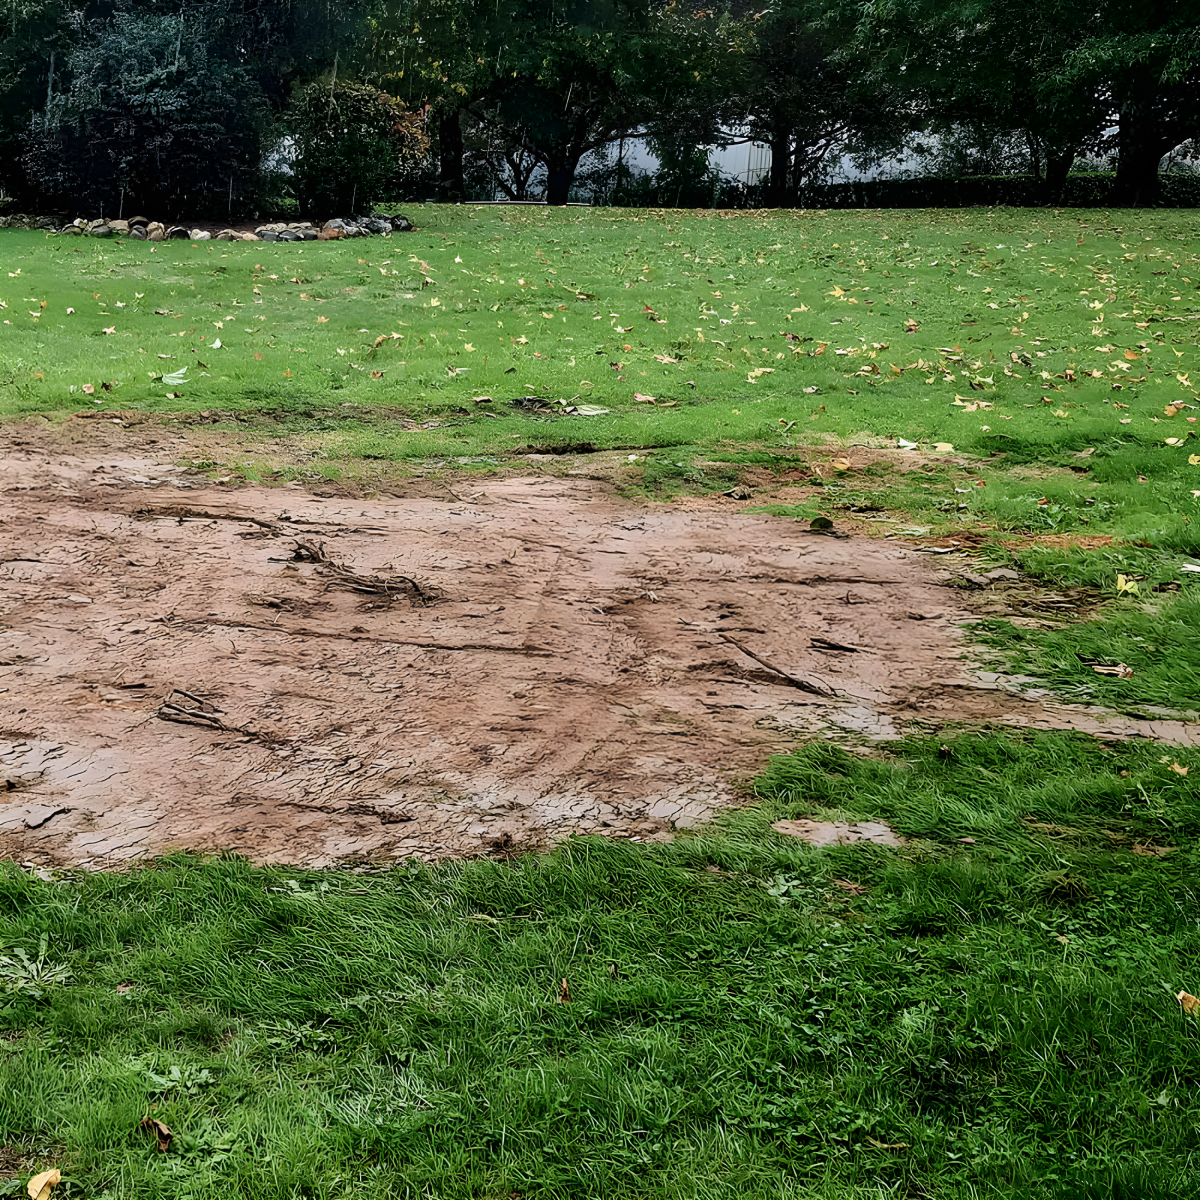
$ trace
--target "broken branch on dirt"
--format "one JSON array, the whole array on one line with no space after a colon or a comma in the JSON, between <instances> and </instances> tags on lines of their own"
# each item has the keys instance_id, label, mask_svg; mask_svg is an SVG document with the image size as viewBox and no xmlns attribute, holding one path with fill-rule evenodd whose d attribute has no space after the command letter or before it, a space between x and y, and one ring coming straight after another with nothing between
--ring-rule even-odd
<instances>
[{"instance_id":1,"label":"broken branch on dirt","mask_svg":"<svg viewBox=\"0 0 1200 1200\"><path fill-rule=\"evenodd\" d=\"M399 574L389 576L360 574L326 552L324 543L297 539L293 557L294 561L315 563L319 573L334 585L362 594L380 595L390 602L403 594L422 604L429 604L437 597L430 586L423 587L413 578Z\"/></svg>"},{"instance_id":2,"label":"broken branch on dirt","mask_svg":"<svg viewBox=\"0 0 1200 1200\"><path fill-rule=\"evenodd\" d=\"M274 534L279 533L276 522L262 519L247 514L235 513L219 513L200 510L180 505L174 505L163 507L145 507L137 509L133 512L134 517L151 518L169 518L182 522L186 520L237 521L253 524Z\"/></svg>"},{"instance_id":3,"label":"broken branch on dirt","mask_svg":"<svg viewBox=\"0 0 1200 1200\"><path fill-rule=\"evenodd\" d=\"M782 669L763 656L756 653L728 634L720 632L719 639L732 645L741 652L798 689L807 693L833 699L836 694L831 690L806 679L796 676Z\"/></svg>"}]
</instances>

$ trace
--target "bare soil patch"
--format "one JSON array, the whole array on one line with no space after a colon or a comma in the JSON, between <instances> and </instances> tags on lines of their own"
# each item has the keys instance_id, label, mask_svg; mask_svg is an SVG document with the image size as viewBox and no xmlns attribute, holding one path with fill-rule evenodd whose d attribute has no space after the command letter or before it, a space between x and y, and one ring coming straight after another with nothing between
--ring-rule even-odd
<instances>
[{"instance_id":1,"label":"bare soil patch","mask_svg":"<svg viewBox=\"0 0 1200 1200\"><path fill-rule=\"evenodd\" d=\"M299 487L223 489L164 461L153 446L56 446L28 437L2 451L5 506L0 525L0 774L0 853L33 862L107 866L174 849L231 850L261 860L308 864L469 853L508 853L580 832L655 839L700 822L740 797L739 783L801 737L896 738L912 725L971 720L1081 727L1109 737L1146 733L1136 722L1062 711L968 676L958 626L972 614L929 556L891 541L820 537L785 519L622 503L601 481L545 476L455 482L453 491L416 479L410 494L372 499L315 495ZM1154 734L1191 741L1195 730L1160 722Z\"/></svg>"}]
</instances>

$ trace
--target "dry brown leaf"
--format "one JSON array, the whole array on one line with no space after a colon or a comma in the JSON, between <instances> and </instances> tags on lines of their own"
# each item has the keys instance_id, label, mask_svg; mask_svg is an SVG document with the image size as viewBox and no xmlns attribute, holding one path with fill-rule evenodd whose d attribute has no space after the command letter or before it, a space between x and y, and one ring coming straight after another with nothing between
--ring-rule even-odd
<instances>
[{"instance_id":1,"label":"dry brown leaf","mask_svg":"<svg viewBox=\"0 0 1200 1200\"><path fill-rule=\"evenodd\" d=\"M897 1150L910 1148L909 1143L883 1143L869 1136L865 1140L870 1145L875 1148L885 1150Z\"/></svg>"},{"instance_id":2,"label":"dry brown leaf","mask_svg":"<svg viewBox=\"0 0 1200 1200\"><path fill-rule=\"evenodd\" d=\"M1178 775L1186 777L1188 774L1189 768L1180 764L1176 761L1173 761L1170 765L1169 769Z\"/></svg>"},{"instance_id":3,"label":"dry brown leaf","mask_svg":"<svg viewBox=\"0 0 1200 1200\"><path fill-rule=\"evenodd\" d=\"M1104 665L1094 665L1092 669L1096 673L1101 675L1117 677L1125 679L1131 678L1133 674L1133 669L1124 663L1120 663L1114 666Z\"/></svg>"},{"instance_id":4,"label":"dry brown leaf","mask_svg":"<svg viewBox=\"0 0 1200 1200\"><path fill-rule=\"evenodd\" d=\"M54 1168L34 1176L28 1181L27 1190L30 1200L49 1200L52 1190L61 1180L61 1170Z\"/></svg>"},{"instance_id":5,"label":"dry brown leaf","mask_svg":"<svg viewBox=\"0 0 1200 1200\"><path fill-rule=\"evenodd\" d=\"M1125 350L1124 355L1125 359L1129 361L1134 361L1139 359L1140 355L1132 350Z\"/></svg>"},{"instance_id":6,"label":"dry brown leaf","mask_svg":"<svg viewBox=\"0 0 1200 1200\"><path fill-rule=\"evenodd\" d=\"M830 882L835 886L843 890L852 895L865 895L868 889L863 885L850 881L839 879L834 879Z\"/></svg>"},{"instance_id":7,"label":"dry brown leaf","mask_svg":"<svg viewBox=\"0 0 1200 1200\"><path fill-rule=\"evenodd\" d=\"M850 459L844 457L840 457L831 460L831 465L838 470L851 470L853 465Z\"/></svg>"},{"instance_id":8,"label":"dry brown leaf","mask_svg":"<svg viewBox=\"0 0 1200 1200\"><path fill-rule=\"evenodd\" d=\"M656 403L655 397L651 396L651 395L635 392L633 398L635 402L652 404L652 405Z\"/></svg>"},{"instance_id":9,"label":"dry brown leaf","mask_svg":"<svg viewBox=\"0 0 1200 1200\"><path fill-rule=\"evenodd\" d=\"M115 992L122 995L127 994L133 990L134 986L133 981L126 980L119 983L115 988Z\"/></svg>"},{"instance_id":10,"label":"dry brown leaf","mask_svg":"<svg viewBox=\"0 0 1200 1200\"><path fill-rule=\"evenodd\" d=\"M568 1004L572 1002L567 979L562 977L558 1001L559 1004Z\"/></svg>"},{"instance_id":11,"label":"dry brown leaf","mask_svg":"<svg viewBox=\"0 0 1200 1200\"><path fill-rule=\"evenodd\" d=\"M1152 843L1134 843L1130 850L1134 855L1142 857L1165 857L1175 852L1176 848L1167 846L1159 846Z\"/></svg>"},{"instance_id":12,"label":"dry brown leaf","mask_svg":"<svg viewBox=\"0 0 1200 1200\"><path fill-rule=\"evenodd\" d=\"M174 1136L173 1132L163 1123L155 1118L147 1116L140 1123L141 1128L145 1129L154 1134L157 1140L157 1147L160 1152L164 1153L168 1151Z\"/></svg>"},{"instance_id":13,"label":"dry brown leaf","mask_svg":"<svg viewBox=\"0 0 1200 1200\"><path fill-rule=\"evenodd\" d=\"M1176 997L1185 1013L1194 1014L1200 1011L1200 998L1182 990L1177 993Z\"/></svg>"},{"instance_id":14,"label":"dry brown leaf","mask_svg":"<svg viewBox=\"0 0 1200 1200\"><path fill-rule=\"evenodd\" d=\"M81 386L81 391L85 394L90 395L94 394L95 389L93 384L85 384Z\"/></svg>"}]
</instances>

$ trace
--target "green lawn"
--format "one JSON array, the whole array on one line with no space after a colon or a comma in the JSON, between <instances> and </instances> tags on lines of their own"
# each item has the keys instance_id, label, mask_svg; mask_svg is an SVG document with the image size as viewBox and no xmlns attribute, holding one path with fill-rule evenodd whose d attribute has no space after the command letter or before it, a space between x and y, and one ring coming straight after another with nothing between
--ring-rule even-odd
<instances>
[{"instance_id":1,"label":"green lawn","mask_svg":"<svg viewBox=\"0 0 1200 1200\"><path fill-rule=\"evenodd\" d=\"M1193 636L1197 576L1180 569L1200 556L1200 218L1193 211L1101 212L1026 210L729 213L416 207L414 235L312 244L122 243L4 232L6 278L0 274L0 413L66 414L84 407L167 412L206 410L222 426L262 435L303 434L316 457L293 477L353 475L369 459L405 472L432 468L501 469L517 452L622 448L636 457L621 470L624 486L654 496L728 488L746 463L791 468L808 445L896 447L898 438L953 461L902 474L885 463L813 476L820 490L788 513L804 520L870 506L939 532L980 529L1000 541L1023 535L1114 536L1116 546L1091 554L1027 545L993 552L1037 578L1084 581L1123 615L1123 641L1107 653L1108 630L979 630L1011 666L1044 677L1067 695L1132 710L1200 708L1200 643ZM1080 657L1133 667L1132 679L1099 677ZM1117 592L1117 574L1137 575L1138 594ZM545 402L541 412L508 403L527 396ZM591 416L565 412L578 404L609 410Z\"/></svg>"},{"instance_id":2,"label":"green lawn","mask_svg":"<svg viewBox=\"0 0 1200 1200\"><path fill-rule=\"evenodd\" d=\"M1174 993L1200 990L1200 799L1171 763L1200 771L1200 756L1073 737L966 736L901 742L880 762L815 745L774 761L757 786L761 802L703 835L649 848L591 838L515 861L402 866L388 874L304 873L174 859L124 874L80 874L44 882L13 866L0 872L0 924L9 962L0 978L0 1129L24 1173L60 1164L70 1196L247 1197L777 1197L1184 1196L1200 1182L1200 1017L1185 1015ZM800 814L885 818L912 841L900 850L862 845L818 851L771 831L768 821ZM151 1114L176 1135L166 1155L138 1122Z\"/></svg>"},{"instance_id":3,"label":"green lawn","mask_svg":"<svg viewBox=\"0 0 1200 1200\"><path fill-rule=\"evenodd\" d=\"M241 1196L270 1199L600 1197L1170 1197L1200 1185L1200 1027L1174 993L1200 993L1200 754L1157 745L983 731L909 740L868 759L815 744L773 761L756 785L756 804L661 847L578 839L543 857L318 875L178 858L122 874L42 878L9 864L0 881L0 1197L43 1166L64 1167L56 1200ZM1014 564L1032 584L1079 594L1086 616L979 623L979 648L1073 699L1135 712L1200 709L1200 557L1200 217L1191 212L665 213L416 207L417 234L339 244L120 243L0 233L0 414L68 419L81 408L209 413L231 438L299 435L317 456L289 478L423 471L537 469L516 456L543 450L622 450L618 485L648 498L729 488L741 471L821 465L805 500L777 511L805 522L869 510L887 528L973 534L983 565ZM888 820L910 843L814 850L771 831L770 821L795 815ZM165 1155L138 1123L149 1113L176 1133ZM1120 663L1133 675L1098 675L1093 665Z\"/></svg>"}]
</instances>

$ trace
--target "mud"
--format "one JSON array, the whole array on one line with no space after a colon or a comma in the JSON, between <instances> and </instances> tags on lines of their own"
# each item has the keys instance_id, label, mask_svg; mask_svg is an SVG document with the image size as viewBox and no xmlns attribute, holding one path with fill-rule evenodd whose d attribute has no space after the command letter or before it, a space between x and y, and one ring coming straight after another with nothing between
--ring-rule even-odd
<instances>
[{"instance_id":1,"label":"mud","mask_svg":"<svg viewBox=\"0 0 1200 1200\"><path fill-rule=\"evenodd\" d=\"M961 624L971 616L941 561L893 541L820 537L785 519L622 503L599 481L546 476L493 479L372 500L316 496L298 487L223 489L166 462L153 444L57 446L27 437L0 456L0 789L0 853L26 862L106 867L177 849L238 852L257 860L311 865L477 853L507 854L582 832L651 840L697 824L738 799L767 756L811 735L873 741L960 719L1196 742L1195 726L1123 720L1016 696L1009 681L973 677L962 657Z\"/></svg>"}]
</instances>

